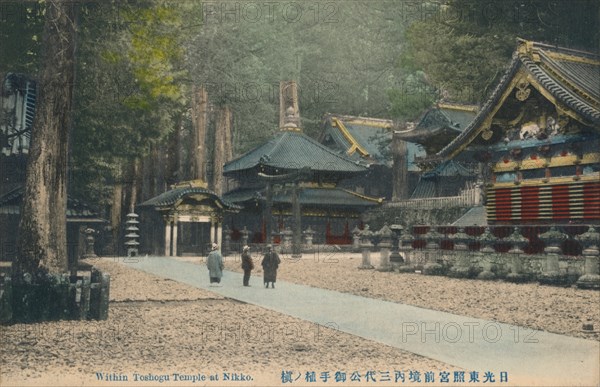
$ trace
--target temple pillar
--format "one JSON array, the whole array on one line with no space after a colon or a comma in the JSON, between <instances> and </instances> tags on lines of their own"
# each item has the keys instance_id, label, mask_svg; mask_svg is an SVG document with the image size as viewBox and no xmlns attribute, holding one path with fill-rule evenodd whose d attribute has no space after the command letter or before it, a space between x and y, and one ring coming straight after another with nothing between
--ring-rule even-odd
<instances>
[{"instance_id":1,"label":"temple pillar","mask_svg":"<svg viewBox=\"0 0 600 387\"><path fill-rule=\"evenodd\" d=\"M221 222L217 222L216 233L216 240L218 245L218 249L221 253L222 243L222 224Z\"/></svg>"},{"instance_id":2,"label":"temple pillar","mask_svg":"<svg viewBox=\"0 0 600 387\"><path fill-rule=\"evenodd\" d=\"M292 209L294 221L293 226L293 230L291 250L292 256L294 258L300 258L302 255L302 246L301 213L301 209L299 195L299 184L296 180L293 184L292 201Z\"/></svg>"},{"instance_id":3,"label":"temple pillar","mask_svg":"<svg viewBox=\"0 0 600 387\"><path fill-rule=\"evenodd\" d=\"M170 220L165 221L165 251L164 255L167 256L171 256L171 242L172 224Z\"/></svg>"},{"instance_id":4,"label":"temple pillar","mask_svg":"<svg viewBox=\"0 0 600 387\"><path fill-rule=\"evenodd\" d=\"M177 246L178 228L179 222L175 219L172 226L173 230L172 249L172 256L177 256Z\"/></svg>"},{"instance_id":5,"label":"temple pillar","mask_svg":"<svg viewBox=\"0 0 600 387\"><path fill-rule=\"evenodd\" d=\"M267 244L272 244L273 239L272 236L272 198L273 194L272 185L270 182L267 182L266 187L266 202L264 216L266 229L265 242Z\"/></svg>"}]
</instances>

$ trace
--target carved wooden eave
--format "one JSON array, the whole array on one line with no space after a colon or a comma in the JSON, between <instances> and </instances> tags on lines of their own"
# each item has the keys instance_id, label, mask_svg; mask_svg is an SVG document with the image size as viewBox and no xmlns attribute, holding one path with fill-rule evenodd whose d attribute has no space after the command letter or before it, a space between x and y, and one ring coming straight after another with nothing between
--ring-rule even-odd
<instances>
[{"instance_id":1,"label":"carved wooden eave","mask_svg":"<svg viewBox=\"0 0 600 387\"><path fill-rule=\"evenodd\" d=\"M491 140L494 136L492 125L498 125L502 127L513 125L521 121L525 112L522 107L514 118L497 117L498 113L509 97L514 96L516 101L524 102L528 100L534 90L546 100L553 105L560 120L568 118L576 121L582 125L600 131L600 88L593 82L599 78L593 74L600 74L600 61L596 55L567 49L558 48L538 43L520 40L511 62L503 77L473 121L464 131L431 159L451 159L463 151L480 136L485 142Z\"/></svg>"}]
</instances>

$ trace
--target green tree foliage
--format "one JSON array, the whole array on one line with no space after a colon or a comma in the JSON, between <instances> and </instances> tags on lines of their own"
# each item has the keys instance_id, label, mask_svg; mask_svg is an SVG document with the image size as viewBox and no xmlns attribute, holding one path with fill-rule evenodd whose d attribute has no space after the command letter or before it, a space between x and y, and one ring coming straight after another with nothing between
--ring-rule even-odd
<instances>
[{"instance_id":1,"label":"green tree foliage","mask_svg":"<svg viewBox=\"0 0 600 387\"><path fill-rule=\"evenodd\" d=\"M413 13L414 19L406 34L406 48L401 55L401 66L407 69L423 70L429 84L439 91L437 98L445 98L459 102L472 103L481 102L497 82L515 49L516 37L569 47L597 51L600 34L599 2L590 0L565 0L551 1L525 0L505 2L462 0L452 0L447 2L423 2L418 10Z\"/></svg>"},{"instance_id":2,"label":"green tree foliage","mask_svg":"<svg viewBox=\"0 0 600 387\"><path fill-rule=\"evenodd\" d=\"M281 80L295 79L298 83L303 130L309 135L317 136L321 129L321 120L324 113L329 112L387 118L390 114L388 91L401 82L401 70L394 63L400 49L402 32L401 11L394 1L360 2L337 1L324 3L276 3L271 10L264 4L253 3L253 11L233 2L213 2L203 9L203 25L188 47L189 55L190 77L196 83L207 86L210 100L217 105L229 103L235 115L234 126L235 153L239 154L257 145L277 131L279 109L278 86Z\"/></svg>"},{"instance_id":3,"label":"green tree foliage","mask_svg":"<svg viewBox=\"0 0 600 387\"><path fill-rule=\"evenodd\" d=\"M33 75L37 74L41 40L44 21L44 5L34 1L15 2L1 2L0 7L0 73L6 72L23 73Z\"/></svg>"},{"instance_id":4,"label":"green tree foliage","mask_svg":"<svg viewBox=\"0 0 600 387\"><path fill-rule=\"evenodd\" d=\"M96 202L109 204L110 186L113 182L128 179L127 172L134 160L148 153L152 145L163 141L172 131L184 107L187 90L184 81L185 74L181 36L178 32L181 28L184 8L170 5L164 1L146 2L144 7L115 3L105 3L84 10L79 53L76 104L76 122L72 149L74 182L73 187L76 194L90 198Z\"/></svg>"}]
</instances>

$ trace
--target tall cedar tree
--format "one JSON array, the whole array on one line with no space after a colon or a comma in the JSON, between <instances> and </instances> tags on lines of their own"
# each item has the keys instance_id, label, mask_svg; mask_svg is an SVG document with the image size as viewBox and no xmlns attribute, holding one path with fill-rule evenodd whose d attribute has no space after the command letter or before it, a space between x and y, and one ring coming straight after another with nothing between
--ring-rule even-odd
<instances>
[{"instance_id":1,"label":"tall cedar tree","mask_svg":"<svg viewBox=\"0 0 600 387\"><path fill-rule=\"evenodd\" d=\"M56 273L63 273L67 271L66 213L67 195L67 171L68 147L74 76L74 63L76 32L74 6L72 2L58 1L47 1L42 46L44 51L42 66L39 79L38 104L33 126L31 146L27 168L24 198L19 229L18 253L12 268L19 279L20 274L27 273L36 274L41 272Z\"/></svg>"}]
</instances>

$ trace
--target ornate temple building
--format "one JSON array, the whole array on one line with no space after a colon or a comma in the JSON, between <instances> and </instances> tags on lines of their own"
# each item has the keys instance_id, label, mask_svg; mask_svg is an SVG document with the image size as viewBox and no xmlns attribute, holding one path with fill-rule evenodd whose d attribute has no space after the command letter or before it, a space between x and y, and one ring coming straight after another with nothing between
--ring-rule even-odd
<instances>
[{"instance_id":1,"label":"ornate temple building","mask_svg":"<svg viewBox=\"0 0 600 387\"><path fill-rule=\"evenodd\" d=\"M295 84L291 83L289 102L279 131L272 139L224 165L224 176L237 181L238 187L226 193L223 199L244 207L242 211L230 219L233 239L237 238L240 230L245 227L250 233L249 241L255 243L266 243L268 233L275 235L274 241L279 241L279 234L286 229L300 230L296 225L301 221L301 229L306 230L309 226L315 233L315 243L328 244L352 244L351 230L361 223L360 216L365 210L378 206L384 200L379 197L373 197L339 186L342 181L358 176L364 176L369 169L358 160L353 160L323 145L303 133L300 125ZM281 104L287 104L283 98Z\"/></svg>"},{"instance_id":2,"label":"ornate temple building","mask_svg":"<svg viewBox=\"0 0 600 387\"><path fill-rule=\"evenodd\" d=\"M343 182L344 187L372 196L381 196L388 200L392 198L393 190L391 182L393 178L393 159L390 148L394 124L392 120L344 115L332 114L326 114L323 118L323 128L319 138L320 142L343 156L369 167L368 173ZM425 154L422 148L413 143L407 143L406 156L406 182L410 190L414 188L418 179L419 168L413 161L416 155L424 156Z\"/></svg>"},{"instance_id":3,"label":"ornate temple building","mask_svg":"<svg viewBox=\"0 0 600 387\"><path fill-rule=\"evenodd\" d=\"M521 40L507 71L491 95L468 126L453 140L434 155L423 159L423 165L441 164L450 160L464 164L477 164L485 184L487 223L492 224L569 224L577 223L594 224L600 223L600 59L598 55Z\"/></svg>"},{"instance_id":4,"label":"ornate temple building","mask_svg":"<svg viewBox=\"0 0 600 387\"><path fill-rule=\"evenodd\" d=\"M214 192L207 188L207 184L201 181L189 181L178 183L165 192L140 204L137 208L141 214L140 232L141 236L141 251L147 251L157 255L174 256L186 254L205 255L210 251L212 242L222 246L223 222L225 214L238 212L242 208L222 199ZM165 227L155 227L161 224Z\"/></svg>"},{"instance_id":5,"label":"ornate temple building","mask_svg":"<svg viewBox=\"0 0 600 387\"><path fill-rule=\"evenodd\" d=\"M426 155L433 155L457 137L469 124L475 116L478 107L473 106L444 103L439 103L424 113L416 123L404 123L400 131L399 125L390 120L334 114L325 114L320 142L347 157L369 166L369 171L366 176L345 181L344 185L355 190L374 196L379 195L393 201L455 195L468 184L476 180L476 173L471 166L453 162L437 166L434 170L425 173L417 161L421 162Z\"/></svg>"}]
</instances>

